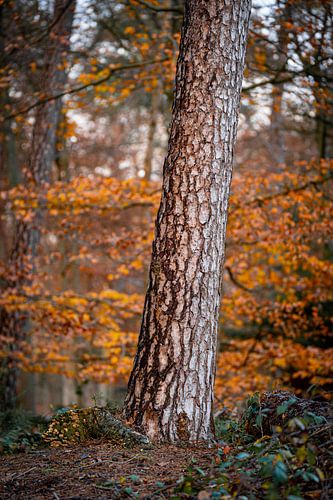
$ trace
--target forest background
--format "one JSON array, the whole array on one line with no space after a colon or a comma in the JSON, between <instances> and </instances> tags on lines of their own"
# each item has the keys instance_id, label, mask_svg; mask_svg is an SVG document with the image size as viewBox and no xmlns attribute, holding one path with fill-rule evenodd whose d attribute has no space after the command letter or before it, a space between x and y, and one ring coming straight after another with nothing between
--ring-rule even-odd
<instances>
[{"instance_id":1,"label":"forest background","mask_svg":"<svg viewBox=\"0 0 333 500\"><path fill-rule=\"evenodd\" d=\"M163 159L166 151L183 6L181 1L125 0L121 1L81 0L77 3L70 42L57 38L64 48L59 60L50 58L48 42L60 19L54 18L50 1L0 1L1 45L0 75L1 133L0 207L1 313L24 316L24 336L14 340L1 329L1 363L19 368L19 403L35 412L49 412L50 405L91 404L91 398L121 399L132 365L140 324L156 213L159 201ZM232 408L240 404L246 393L276 388L288 389L299 395L330 399L333 379L332 356L333 287L332 202L333 108L332 25L333 9L330 1L281 0L254 2L250 28L227 235L227 259L225 265L216 387L216 400ZM53 167L48 178L39 183L28 175L28 162L36 140L36 122L49 102L57 102L56 145L50 153ZM16 246L19 228L32 222L39 235L32 260L26 261Z\"/></svg>"}]
</instances>

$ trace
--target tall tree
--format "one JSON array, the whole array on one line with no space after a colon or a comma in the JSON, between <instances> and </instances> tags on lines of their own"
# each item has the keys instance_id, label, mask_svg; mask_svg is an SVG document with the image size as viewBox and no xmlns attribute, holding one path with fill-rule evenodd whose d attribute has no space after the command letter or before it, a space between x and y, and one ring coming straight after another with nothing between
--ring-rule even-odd
<instances>
[{"instance_id":1,"label":"tall tree","mask_svg":"<svg viewBox=\"0 0 333 500\"><path fill-rule=\"evenodd\" d=\"M285 163L285 148L286 150L283 126L283 119L282 106L285 83L283 82L272 85L272 98L270 120L270 135L269 139L270 147L274 162L281 167L281 164ZM276 73L285 71L288 60L288 33L285 25L290 16L290 4L280 6L281 2L278 0L276 6L281 8L281 14L277 18L279 25L277 33L277 53L276 60L274 60Z\"/></svg>"},{"instance_id":2,"label":"tall tree","mask_svg":"<svg viewBox=\"0 0 333 500\"><path fill-rule=\"evenodd\" d=\"M190 441L210 440L213 435L212 412L216 347L229 192L232 170L233 150L236 134L250 7L250 0L186 0L180 50L177 66L175 98L168 150L163 173L163 192L157 220L148 287L137 353L129 383L124 412L129 422L142 430L153 440Z\"/></svg>"},{"instance_id":3,"label":"tall tree","mask_svg":"<svg viewBox=\"0 0 333 500\"><path fill-rule=\"evenodd\" d=\"M62 103L57 99L48 101L47 98L62 91L66 80L66 66L65 62L68 51L72 27L75 5L75 0L55 0L53 18L48 28L41 37L41 41L46 37L44 69L41 79L41 92L45 100L37 107L31 141L31 146L26 165L26 182L31 182L36 188L42 188L49 181L55 156L56 132ZM28 312L20 310L12 311L2 308L0 319L0 337L5 346L2 350L6 353L0 368L0 408L13 408L16 403L18 371L16 356L19 344L25 339L26 335ZM31 273L34 267L36 250L40 237L41 212L37 209L33 218L29 220L21 220L16 223L14 230L14 240L8 267L9 271L6 286L7 292L18 293L24 293L24 287L31 285Z\"/></svg>"}]
</instances>

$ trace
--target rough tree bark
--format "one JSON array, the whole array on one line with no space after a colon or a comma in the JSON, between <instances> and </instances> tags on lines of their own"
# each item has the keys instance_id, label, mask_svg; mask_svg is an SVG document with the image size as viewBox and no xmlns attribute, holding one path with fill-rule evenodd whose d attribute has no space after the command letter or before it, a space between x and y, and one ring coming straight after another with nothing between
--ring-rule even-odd
<instances>
[{"instance_id":1,"label":"rough tree bark","mask_svg":"<svg viewBox=\"0 0 333 500\"><path fill-rule=\"evenodd\" d=\"M41 83L40 93L48 96L63 90L67 78L65 60L68 51L75 6L75 0L55 0L53 19L46 43L45 58L45 68ZM36 112L29 155L27 161L27 175L26 182L40 189L50 180L50 176L55 156L56 133L61 104L59 99L44 104L38 107ZM3 345L1 350L5 352L0 368L0 409L12 408L16 405L18 370L16 355L21 343L26 337L28 311L9 311L4 308L0 311L0 335ZM8 266L8 277L6 285L6 291L10 290L14 293L21 293L31 282L31 276L35 263L35 255L40 236L41 212L37 209L31 221L17 221L14 231L14 239Z\"/></svg>"},{"instance_id":2,"label":"rough tree bark","mask_svg":"<svg viewBox=\"0 0 333 500\"><path fill-rule=\"evenodd\" d=\"M229 192L232 171L233 147L235 141L250 8L250 0L186 0L179 57L177 67L175 96L168 151L164 166L162 199L157 218L149 280L138 347L124 408L124 414L129 423L148 435L153 440L179 441L209 441L213 436L212 411L216 347Z\"/></svg>"}]
</instances>

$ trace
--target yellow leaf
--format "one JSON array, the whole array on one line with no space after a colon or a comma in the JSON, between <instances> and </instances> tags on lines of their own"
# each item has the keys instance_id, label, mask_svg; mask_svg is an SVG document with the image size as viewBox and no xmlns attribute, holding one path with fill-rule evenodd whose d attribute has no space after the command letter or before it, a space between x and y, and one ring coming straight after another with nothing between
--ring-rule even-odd
<instances>
[{"instance_id":1,"label":"yellow leaf","mask_svg":"<svg viewBox=\"0 0 333 500\"><path fill-rule=\"evenodd\" d=\"M133 34L135 33L135 29L133 27L129 26L125 28L124 33L127 34Z\"/></svg>"}]
</instances>

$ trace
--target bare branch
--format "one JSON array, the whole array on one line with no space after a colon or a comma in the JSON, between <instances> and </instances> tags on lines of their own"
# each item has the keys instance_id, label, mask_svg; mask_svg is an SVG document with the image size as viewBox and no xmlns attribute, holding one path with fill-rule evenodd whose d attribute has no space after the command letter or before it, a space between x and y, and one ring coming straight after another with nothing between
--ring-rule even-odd
<instances>
[{"instance_id":1,"label":"bare branch","mask_svg":"<svg viewBox=\"0 0 333 500\"><path fill-rule=\"evenodd\" d=\"M263 196L258 197L245 201L240 204L234 206L233 209L238 209L242 207L251 205L256 204L260 205L263 203L271 200L281 196L285 196L291 193L302 191L306 189L311 186L315 188L320 185L332 179L333 179L333 173L318 180L311 180L293 188L289 187L281 191Z\"/></svg>"},{"instance_id":2,"label":"bare branch","mask_svg":"<svg viewBox=\"0 0 333 500\"><path fill-rule=\"evenodd\" d=\"M121 66L115 67L109 67L109 71L106 76L95 81L87 84L81 85L47 97L39 100L27 107L21 110L6 116L1 120L4 121L9 120L14 118L17 116L28 113L30 111L35 108L68 95L74 94L91 87L97 86L107 81L117 72L123 71L129 69L133 69L155 64L162 63L170 59L168 58L164 58L156 60L151 60L134 63L126 64Z\"/></svg>"},{"instance_id":3,"label":"bare branch","mask_svg":"<svg viewBox=\"0 0 333 500\"><path fill-rule=\"evenodd\" d=\"M225 267L225 268L228 273L229 276L232 283L243 290L247 292L252 293L255 291L245 286L236 279L230 267L228 266Z\"/></svg>"},{"instance_id":4,"label":"bare branch","mask_svg":"<svg viewBox=\"0 0 333 500\"><path fill-rule=\"evenodd\" d=\"M183 9L180 7L162 7L154 5L144 0L137 0L138 3L156 12L175 12L180 14L183 15L184 13Z\"/></svg>"}]
</instances>

